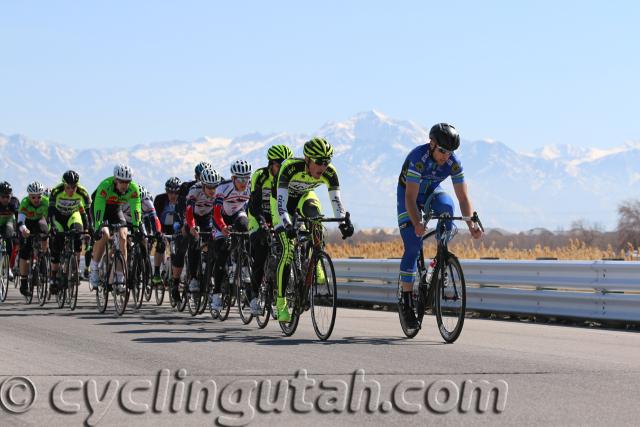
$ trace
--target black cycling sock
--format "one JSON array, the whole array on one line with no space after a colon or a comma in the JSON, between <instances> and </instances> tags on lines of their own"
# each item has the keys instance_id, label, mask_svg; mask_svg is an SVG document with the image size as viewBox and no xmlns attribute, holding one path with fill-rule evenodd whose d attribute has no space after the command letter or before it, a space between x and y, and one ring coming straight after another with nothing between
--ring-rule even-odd
<instances>
[{"instance_id":1,"label":"black cycling sock","mask_svg":"<svg viewBox=\"0 0 640 427\"><path fill-rule=\"evenodd\" d=\"M411 303L412 295L412 291L403 291L402 294L403 302L405 306L406 307L410 307Z\"/></svg>"},{"instance_id":2,"label":"black cycling sock","mask_svg":"<svg viewBox=\"0 0 640 427\"><path fill-rule=\"evenodd\" d=\"M160 267L158 266L154 266L154 275L158 276L160 273Z\"/></svg>"}]
</instances>

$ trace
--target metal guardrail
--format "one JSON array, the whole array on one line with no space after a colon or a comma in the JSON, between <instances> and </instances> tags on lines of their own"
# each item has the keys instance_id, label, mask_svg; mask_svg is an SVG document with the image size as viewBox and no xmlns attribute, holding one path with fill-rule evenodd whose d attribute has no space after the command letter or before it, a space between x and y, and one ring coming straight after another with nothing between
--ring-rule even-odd
<instances>
[{"instance_id":1,"label":"metal guardrail","mask_svg":"<svg viewBox=\"0 0 640 427\"><path fill-rule=\"evenodd\" d=\"M467 309L473 311L510 314L537 315L601 321L640 321L640 263L619 261L516 261L494 260L461 260L467 287ZM395 304L397 300L397 281L399 269L399 259L335 259L334 264L338 281L338 298L345 301L355 301L382 304Z\"/></svg>"}]
</instances>

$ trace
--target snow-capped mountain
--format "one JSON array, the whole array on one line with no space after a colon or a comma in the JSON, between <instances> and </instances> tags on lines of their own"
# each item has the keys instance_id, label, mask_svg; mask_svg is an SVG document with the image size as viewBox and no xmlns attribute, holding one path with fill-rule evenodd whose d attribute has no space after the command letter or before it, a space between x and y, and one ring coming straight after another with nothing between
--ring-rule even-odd
<instances>
[{"instance_id":1,"label":"snow-capped mountain","mask_svg":"<svg viewBox=\"0 0 640 427\"><path fill-rule=\"evenodd\" d=\"M10 181L21 197L28 182L36 179L52 187L66 169L78 170L85 185L92 190L104 178L111 175L113 164L127 162L134 170L136 181L146 186L153 192L161 192L166 178L175 175L190 180L196 162L207 159L224 176L228 176L229 163L241 157L252 163L254 169L266 164L266 149L273 144L287 143L297 155L301 155L303 142L313 135L324 136L336 147L334 162L339 172L344 202L358 227L394 227L396 215L395 207L397 178L407 152L428 140L428 128L410 121L395 120L377 111L368 111L341 122L329 122L314 132L304 135L283 133L270 135L252 134L233 139L205 137L194 141L167 141L138 145L128 149L76 150L57 143L32 140L21 135L0 136L0 166L3 171L0 179ZM503 143L489 140L471 141L463 140L458 156L462 162L472 202L487 226L515 230L543 227L552 229L568 226L573 220L583 219L590 223L597 222L607 228L614 228L617 217L617 206L622 200L638 197L640 188L640 143L631 143L606 150L571 146L550 146L528 153L517 152ZM330 211L325 191L321 187L318 192L325 207ZM453 193L450 183L444 186Z\"/></svg>"}]
</instances>

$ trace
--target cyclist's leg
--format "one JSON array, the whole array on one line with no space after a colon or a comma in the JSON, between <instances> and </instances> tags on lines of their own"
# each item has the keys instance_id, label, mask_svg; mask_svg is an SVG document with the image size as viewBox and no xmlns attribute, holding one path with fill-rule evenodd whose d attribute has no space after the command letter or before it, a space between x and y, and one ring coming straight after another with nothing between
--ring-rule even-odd
<instances>
[{"instance_id":1,"label":"cyclist's leg","mask_svg":"<svg viewBox=\"0 0 640 427\"><path fill-rule=\"evenodd\" d=\"M258 291L258 286L262 280L264 273L264 267L269 249L267 245L267 231L261 228L257 227L257 220L253 225L250 220L250 230L252 230L250 237L252 264L252 275L251 279L252 287L252 291L255 295ZM252 225L256 227L252 229Z\"/></svg>"},{"instance_id":2,"label":"cyclist's leg","mask_svg":"<svg viewBox=\"0 0 640 427\"><path fill-rule=\"evenodd\" d=\"M25 238L20 231L19 269L20 277L20 292L25 296L28 290L28 285L27 281L28 277L28 261L31 255L33 243L32 237ZM24 224L31 234L31 235L36 234L37 221L26 219Z\"/></svg>"},{"instance_id":3,"label":"cyclist's leg","mask_svg":"<svg viewBox=\"0 0 640 427\"><path fill-rule=\"evenodd\" d=\"M281 226L277 237L281 247L281 253L276 272L276 281L278 292L277 300L278 320L285 321L289 321L289 315L286 304L286 300L284 294L284 290L287 287L290 273L291 264L293 257L293 246L291 241L283 231ZM278 213L277 203L273 196L270 200L271 206L272 219L274 228L278 229L278 225L280 225L280 217ZM298 200L293 200L289 198L287 209L291 214L297 204ZM289 208L293 205L293 209Z\"/></svg>"},{"instance_id":4,"label":"cyclist's leg","mask_svg":"<svg viewBox=\"0 0 640 427\"><path fill-rule=\"evenodd\" d=\"M310 218L319 216L322 212L321 204L319 199L314 191L311 191L302 196L297 206L297 209L301 214L304 217ZM316 267L316 273L317 283L324 283L326 278L325 273L320 263L320 261Z\"/></svg>"},{"instance_id":5,"label":"cyclist's leg","mask_svg":"<svg viewBox=\"0 0 640 427\"><path fill-rule=\"evenodd\" d=\"M61 256L64 244L64 236L62 233L67 230L67 223L69 218L68 216L56 215L53 220L52 226L55 227L56 232L51 247L51 267L50 272L51 276L50 289L54 295L57 291L57 272L59 268Z\"/></svg>"},{"instance_id":6,"label":"cyclist's leg","mask_svg":"<svg viewBox=\"0 0 640 427\"><path fill-rule=\"evenodd\" d=\"M432 194L429 199L429 208L433 211L435 215L447 214L452 217L454 213L454 204L453 200L451 196L445 192L441 191L437 191ZM449 220L445 222L445 227L447 231L451 231L453 222Z\"/></svg>"}]
</instances>

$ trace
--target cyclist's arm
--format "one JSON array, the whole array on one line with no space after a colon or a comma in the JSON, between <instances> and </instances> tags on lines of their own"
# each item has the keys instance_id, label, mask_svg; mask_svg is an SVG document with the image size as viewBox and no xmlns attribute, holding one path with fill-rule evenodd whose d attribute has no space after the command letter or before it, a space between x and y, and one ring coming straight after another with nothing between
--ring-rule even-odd
<instances>
[{"instance_id":1,"label":"cyclist's arm","mask_svg":"<svg viewBox=\"0 0 640 427\"><path fill-rule=\"evenodd\" d=\"M418 196L420 187L420 183L407 182L405 186L405 206L411 222L414 227L421 222L420 214L418 210L417 201Z\"/></svg>"},{"instance_id":2,"label":"cyclist's arm","mask_svg":"<svg viewBox=\"0 0 640 427\"><path fill-rule=\"evenodd\" d=\"M262 191L263 185L262 174L259 170L254 173L252 177L251 192L247 210L254 218L258 219L263 216L262 209Z\"/></svg>"},{"instance_id":3,"label":"cyclist's arm","mask_svg":"<svg viewBox=\"0 0 640 427\"><path fill-rule=\"evenodd\" d=\"M93 220L94 218L94 229L98 231L101 227L104 220L104 215L106 207L106 199L108 195L108 191L105 187L107 185L103 183L97 188L94 203Z\"/></svg>"},{"instance_id":4,"label":"cyclist's arm","mask_svg":"<svg viewBox=\"0 0 640 427\"><path fill-rule=\"evenodd\" d=\"M28 209L28 198L25 198L21 201L18 212L17 223L18 229L22 232L25 226L25 222L27 217Z\"/></svg>"},{"instance_id":5,"label":"cyclist's arm","mask_svg":"<svg viewBox=\"0 0 640 427\"><path fill-rule=\"evenodd\" d=\"M217 226L220 230L224 230L227 226L222 215L222 211L224 202L224 193L217 193L215 196L215 200L213 210L213 218Z\"/></svg>"},{"instance_id":6,"label":"cyclist's arm","mask_svg":"<svg viewBox=\"0 0 640 427\"><path fill-rule=\"evenodd\" d=\"M343 206L341 199L340 189L338 176L336 171L332 164L327 169L323 175L322 179L325 183L327 185L329 197L333 208L334 217L342 217L345 215L346 211Z\"/></svg>"},{"instance_id":7,"label":"cyclist's arm","mask_svg":"<svg viewBox=\"0 0 640 427\"><path fill-rule=\"evenodd\" d=\"M468 196L467 185L464 181L453 185L455 193L459 203L461 212L463 216L472 216L472 205L470 200ZM472 221L467 221L467 224L470 230L476 227Z\"/></svg>"},{"instance_id":8,"label":"cyclist's arm","mask_svg":"<svg viewBox=\"0 0 640 427\"><path fill-rule=\"evenodd\" d=\"M130 201L129 201L131 213L132 227L136 228L140 226L142 214L141 199L139 187L135 182L131 182L130 186L133 186L130 190Z\"/></svg>"}]
</instances>

